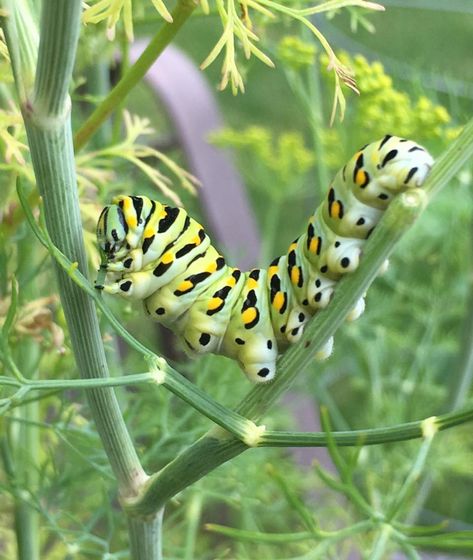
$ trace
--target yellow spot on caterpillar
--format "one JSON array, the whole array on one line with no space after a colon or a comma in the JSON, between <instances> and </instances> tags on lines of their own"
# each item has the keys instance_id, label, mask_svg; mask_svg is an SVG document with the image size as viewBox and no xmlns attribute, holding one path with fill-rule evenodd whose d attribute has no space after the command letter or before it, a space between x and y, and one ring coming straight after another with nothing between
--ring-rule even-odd
<instances>
[{"instance_id":1,"label":"yellow spot on caterpillar","mask_svg":"<svg viewBox=\"0 0 473 560\"><path fill-rule=\"evenodd\" d=\"M133 229L137 227L137 220L136 216L134 212L134 208L132 203L131 198L127 197L122 201L124 202L123 209L125 220L129 227Z\"/></svg>"},{"instance_id":2,"label":"yellow spot on caterpillar","mask_svg":"<svg viewBox=\"0 0 473 560\"><path fill-rule=\"evenodd\" d=\"M278 271L279 267L275 265L268 267L268 273L270 277L270 278L276 274L278 273Z\"/></svg>"},{"instance_id":3,"label":"yellow spot on caterpillar","mask_svg":"<svg viewBox=\"0 0 473 560\"><path fill-rule=\"evenodd\" d=\"M185 280L181 282L177 288L177 291L182 292L186 292L192 289L194 286L192 282L188 280Z\"/></svg>"},{"instance_id":4,"label":"yellow spot on caterpillar","mask_svg":"<svg viewBox=\"0 0 473 560\"><path fill-rule=\"evenodd\" d=\"M357 185L361 185L365 183L366 181L366 172L361 169L359 170L358 170L355 178L355 182Z\"/></svg>"},{"instance_id":5,"label":"yellow spot on caterpillar","mask_svg":"<svg viewBox=\"0 0 473 560\"><path fill-rule=\"evenodd\" d=\"M299 281L300 277L300 271L299 267L293 267L291 270L291 282L295 285L297 285Z\"/></svg>"},{"instance_id":6,"label":"yellow spot on caterpillar","mask_svg":"<svg viewBox=\"0 0 473 560\"><path fill-rule=\"evenodd\" d=\"M223 301L221 298L218 297L214 297L210 299L208 305L208 310L210 310L211 311L216 309L219 308Z\"/></svg>"},{"instance_id":7,"label":"yellow spot on caterpillar","mask_svg":"<svg viewBox=\"0 0 473 560\"><path fill-rule=\"evenodd\" d=\"M232 276L231 276L227 279L226 286L233 287L234 287L236 283L236 279Z\"/></svg>"},{"instance_id":8,"label":"yellow spot on caterpillar","mask_svg":"<svg viewBox=\"0 0 473 560\"><path fill-rule=\"evenodd\" d=\"M258 283L255 279L251 278L248 278L247 282L247 286L248 290L253 290L258 288Z\"/></svg>"},{"instance_id":9,"label":"yellow spot on caterpillar","mask_svg":"<svg viewBox=\"0 0 473 560\"><path fill-rule=\"evenodd\" d=\"M246 309L246 310L242 312L242 319L245 325L251 323L256 318L257 314L255 307L251 307Z\"/></svg>"},{"instance_id":10,"label":"yellow spot on caterpillar","mask_svg":"<svg viewBox=\"0 0 473 560\"><path fill-rule=\"evenodd\" d=\"M215 261L209 264L205 270L205 272L212 273L216 271L217 267L217 265Z\"/></svg>"},{"instance_id":11,"label":"yellow spot on caterpillar","mask_svg":"<svg viewBox=\"0 0 473 560\"><path fill-rule=\"evenodd\" d=\"M278 311L280 311L283 305L285 300L283 292L279 291L275 294L272 305Z\"/></svg>"},{"instance_id":12,"label":"yellow spot on caterpillar","mask_svg":"<svg viewBox=\"0 0 473 560\"><path fill-rule=\"evenodd\" d=\"M297 248L297 244L295 241L293 244L292 242L288 249L288 253L289 252L296 249Z\"/></svg>"},{"instance_id":13,"label":"yellow spot on caterpillar","mask_svg":"<svg viewBox=\"0 0 473 560\"><path fill-rule=\"evenodd\" d=\"M174 255L170 252L166 252L161 258L161 263L166 264L172 263L174 259Z\"/></svg>"},{"instance_id":14,"label":"yellow spot on caterpillar","mask_svg":"<svg viewBox=\"0 0 473 560\"><path fill-rule=\"evenodd\" d=\"M194 237L191 241L191 243L197 246L200 245L201 241L200 237L198 235Z\"/></svg>"},{"instance_id":15,"label":"yellow spot on caterpillar","mask_svg":"<svg viewBox=\"0 0 473 560\"><path fill-rule=\"evenodd\" d=\"M331 217L335 218L339 218L340 216L341 206L339 202L337 201L335 201L331 204L330 209L330 213Z\"/></svg>"},{"instance_id":16,"label":"yellow spot on caterpillar","mask_svg":"<svg viewBox=\"0 0 473 560\"><path fill-rule=\"evenodd\" d=\"M319 238L317 237L315 237L310 240L309 249L309 251L313 253L317 253L319 250Z\"/></svg>"}]
</instances>

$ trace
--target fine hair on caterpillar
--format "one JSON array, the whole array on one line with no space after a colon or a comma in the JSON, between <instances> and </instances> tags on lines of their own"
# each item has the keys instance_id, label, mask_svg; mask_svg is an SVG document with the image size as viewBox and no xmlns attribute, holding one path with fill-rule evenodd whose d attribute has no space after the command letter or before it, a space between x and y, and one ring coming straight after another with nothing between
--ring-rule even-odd
<instances>
[{"instance_id":1,"label":"fine hair on caterpillar","mask_svg":"<svg viewBox=\"0 0 473 560\"><path fill-rule=\"evenodd\" d=\"M104 258L106 281L104 286L96 286L111 294L118 294L126 298L143 300L148 315L173 330L189 352L197 354L212 352L236 359L250 380L256 382L265 382L274 379L278 354L301 337L305 324L316 312L329 304L337 283L342 276L357 269L364 244L395 195L422 185L433 163L432 158L426 150L411 140L387 136L360 149L336 175L329 187L327 196L309 219L305 231L289 245L287 253L273 260L267 269L255 269L245 272L229 265L214 247L201 225L189 216L184 209L172 207L142 196L117 196L101 213L97 227L97 239ZM347 319L355 319L365 310L363 297L349 315ZM331 354L332 341L330 339L318 357L326 357Z\"/></svg>"}]
</instances>

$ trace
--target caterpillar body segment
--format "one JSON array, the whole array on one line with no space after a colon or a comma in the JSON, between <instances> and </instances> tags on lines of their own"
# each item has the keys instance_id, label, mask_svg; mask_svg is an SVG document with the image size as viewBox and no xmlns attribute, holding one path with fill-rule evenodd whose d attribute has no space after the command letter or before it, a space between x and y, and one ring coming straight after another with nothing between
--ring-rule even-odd
<instances>
[{"instance_id":1,"label":"caterpillar body segment","mask_svg":"<svg viewBox=\"0 0 473 560\"><path fill-rule=\"evenodd\" d=\"M230 266L212 245L202 226L188 215L184 209L168 206L143 196L118 196L101 213L97 227L98 243L105 257L107 275L104 291L133 299L142 299L148 315L175 331L188 351L197 354L209 352L222 354L237 360L249 378L256 382L268 381L275 377L277 355L289 345L299 340L310 317L329 304L337 283L342 276L357 269L364 244L394 196L411 188L421 186L433 162L427 151L412 141L388 135L357 152L337 174L329 187L327 197L310 218L302 235L293 241L285 254L275 259L267 269L255 269L245 272ZM348 316L348 320L355 320L365 310L362 297ZM320 358L330 355L333 342L331 338L319 353Z\"/></svg>"}]
</instances>

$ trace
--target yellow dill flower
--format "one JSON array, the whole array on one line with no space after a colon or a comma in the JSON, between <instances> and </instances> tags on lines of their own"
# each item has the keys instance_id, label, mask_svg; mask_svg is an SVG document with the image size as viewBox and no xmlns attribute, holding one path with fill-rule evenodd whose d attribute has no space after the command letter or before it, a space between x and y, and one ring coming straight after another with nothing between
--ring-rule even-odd
<instances>
[{"instance_id":1,"label":"yellow dill flower","mask_svg":"<svg viewBox=\"0 0 473 560\"><path fill-rule=\"evenodd\" d=\"M278 58L289 67L297 70L314 64L317 50L314 44L312 43L305 42L296 36L285 36L280 42L277 49Z\"/></svg>"}]
</instances>

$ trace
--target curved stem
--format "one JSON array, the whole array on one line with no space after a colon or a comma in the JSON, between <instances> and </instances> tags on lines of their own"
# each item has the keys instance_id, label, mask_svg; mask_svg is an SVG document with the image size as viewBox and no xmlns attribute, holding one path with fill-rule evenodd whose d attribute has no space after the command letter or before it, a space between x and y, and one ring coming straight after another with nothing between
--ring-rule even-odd
<instances>
[{"instance_id":1,"label":"curved stem","mask_svg":"<svg viewBox=\"0 0 473 560\"><path fill-rule=\"evenodd\" d=\"M389 427L361 430L331 432L330 436L338 446L355 446L372 445L409 440L423 437L423 428L425 420L420 420ZM259 447L326 447L328 442L327 434L323 432L306 433L302 432L293 432L271 431L267 430L261 437L257 445ZM469 422L473 421L473 406L469 408L435 417L435 427L440 431L445 430Z\"/></svg>"}]
</instances>

